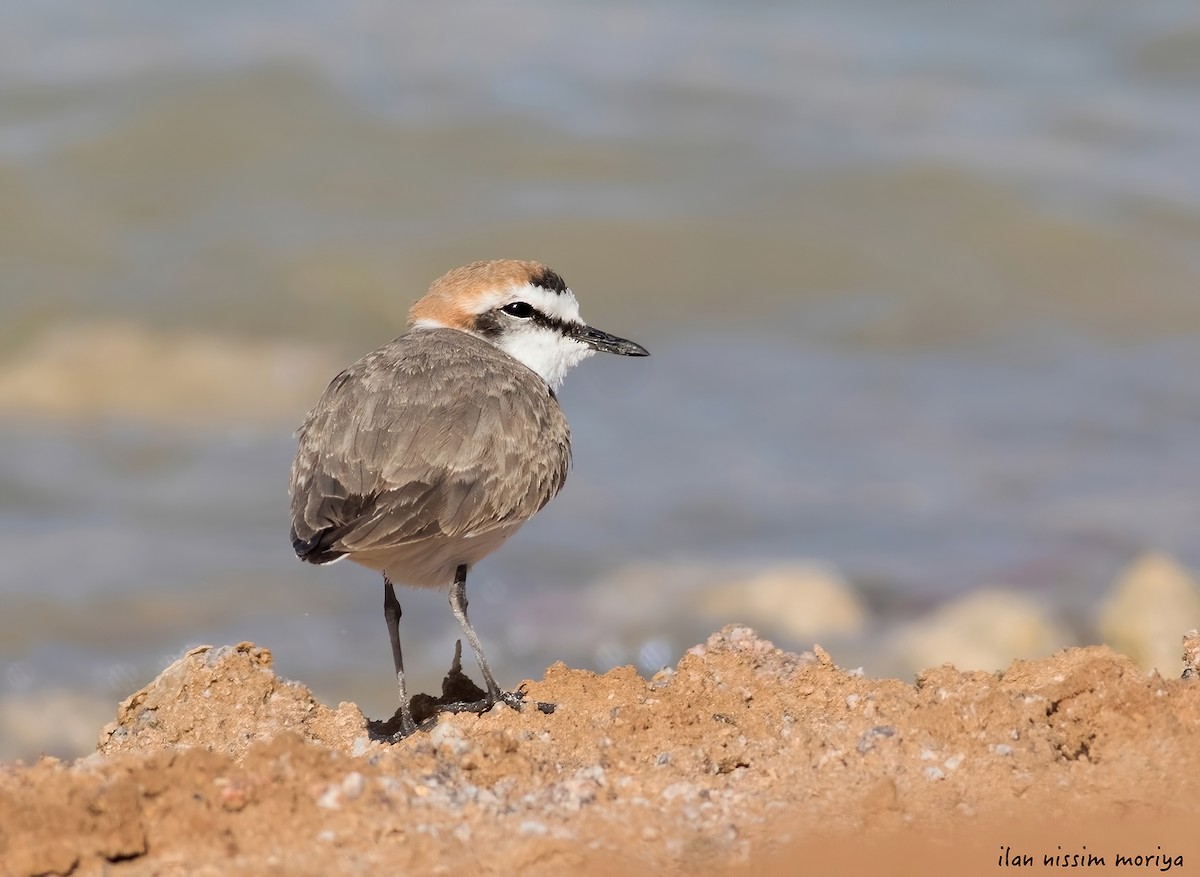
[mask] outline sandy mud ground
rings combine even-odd
[[[121,705],[116,721],[101,730],[98,753],[70,764],[53,760],[0,766],[0,874],[13,877],[50,873],[136,875],[451,873],[868,873],[957,874],[1064,871],[1060,857],[1081,856],[1066,868],[1097,873],[1189,873],[1200,870],[1200,849],[1194,828],[1200,777],[1200,636],[1185,640],[1186,679],[1164,678],[1103,647],[1072,649],[995,674],[936,668],[908,682],[869,678],[838,667],[826,652],[784,653],[745,627],[729,626],[689,652],[675,669],[646,680],[627,667],[599,675],[556,665],[525,687],[528,700],[556,703],[553,714],[497,708],[485,715],[441,715],[429,728],[394,745],[378,738],[355,705],[322,706],[303,685],[277,677],[268,651],[250,644],[194,650]]]

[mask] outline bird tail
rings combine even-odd
[[[339,528],[333,527],[318,532],[309,539],[302,539],[293,527],[291,531],[291,539],[293,548],[298,558],[307,562],[319,565],[331,563],[344,557],[348,553],[332,547],[340,536]]]

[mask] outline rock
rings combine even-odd
[[[743,621],[771,632],[801,641],[811,641],[814,637],[833,634],[850,635],[860,631],[866,619],[866,608],[850,584],[834,570],[816,564],[796,563],[767,569],[749,578],[739,579],[708,588],[701,593],[699,604],[702,613],[711,619],[724,622]]]
[[[109,756],[124,752],[200,747],[242,758],[252,742],[271,738],[291,730],[308,740],[345,751],[353,750],[366,731],[366,720],[355,705],[344,703],[335,711],[317,702],[307,687],[281,678],[273,672],[271,652],[247,642],[232,646],[195,648],[164,670],[153,682],[121,703],[116,720],[103,728],[98,745],[99,752]]]
[[[1184,667],[1183,678],[1194,680],[1200,678],[1200,631],[1192,629],[1183,635],[1183,657]]]
[[[1073,644],[1074,638],[1068,630],[1054,621],[1040,604],[1024,595],[997,589],[983,589],[948,602],[923,619],[910,625],[898,634],[895,647],[898,657],[911,672],[948,662],[960,670],[996,670],[1005,667],[1015,658],[1038,658]]]
[[[1171,557],[1157,553],[1149,553],[1139,558],[1119,576],[1099,613],[1098,629],[1104,641],[1115,649],[1128,655],[1145,668],[1157,668],[1164,676],[1178,676],[1181,666],[1179,646],[1181,630],[1195,625],[1200,616],[1200,587],[1190,573]]]

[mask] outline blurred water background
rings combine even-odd
[[[378,578],[348,564],[320,570],[297,563],[288,544],[286,485],[294,427],[337,369],[402,331],[407,308],[443,270],[483,257],[539,258],[566,276],[592,324],[646,344],[651,360],[592,359],[571,374],[560,395],[575,432],[575,468],[563,494],[471,578],[472,614],[503,683],[538,675],[553,660],[600,669],[630,661],[649,674],[726,621],[748,621],[789,649],[821,641],[841,664],[889,674],[966,656],[938,645],[938,617],[975,644],[1015,635],[1014,655],[1106,639],[1103,609],[1120,572],[1148,552],[1136,571],[1195,595],[1184,567],[1200,563],[1200,111],[1200,8],[1192,0],[1013,2],[547,2],[428,4],[374,0],[186,4],[159,0],[32,0],[0,5],[0,747],[0,756],[83,752],[117,703],[190,645],[251,640],[273,649],[280,672],[382,717],[395,705]],[[441,594],[403,592],[406,658],[419,687],[436,687],[458,632]],[[1170,637],[1200,622],[1171,607]]]

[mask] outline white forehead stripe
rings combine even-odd
[[[548,316],[569,322],[581,323],[579,305],[574,295],[569,289],[560,293],[530,284],[521,285],[487,292],[479,297],[473,310],[478,314],[513,302],[524,301]]]
[[[469,309],[472,314],[480,314],[517,302],[526,302],[547,316],[563,321],[582,324],[578,303],[573,293],[569,290],[559,293],[529,284],[496,290],[489,290],[474,297]],[[412,328],[463,328],[459,326],[448,326],[445,322],[425,316],[412,322]]]

